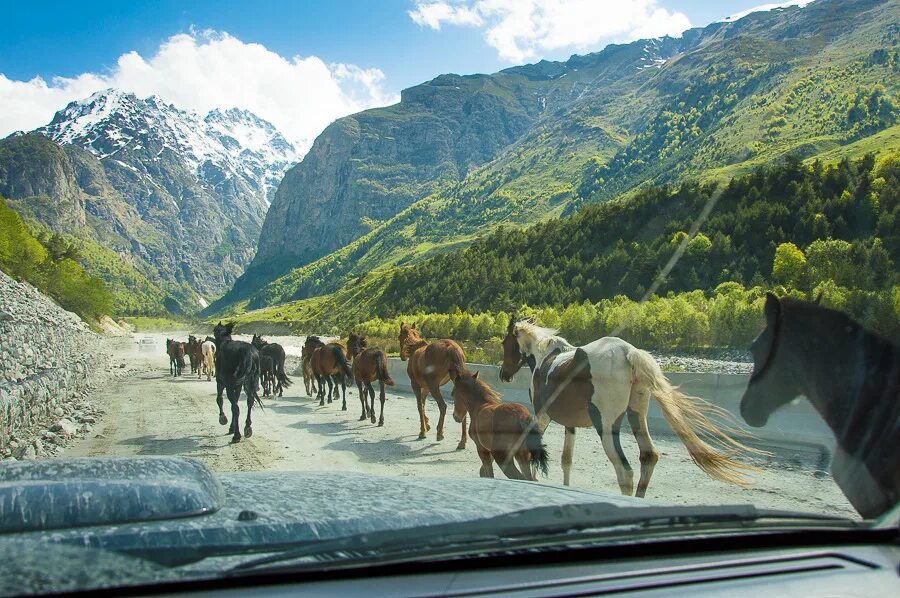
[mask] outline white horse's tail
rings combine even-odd
[[[684,444],[694,462],[712,478],[741,486],[749,485],[744,475],[749,472],[759,472],[758,468],[738,462],[733,457],[742,453],[766,454],[765,452],[745,445],[733,438],[729,433],[740,433],[739,429],[730,424],[738,424],[729,412],[700,398],[687,395],[681,392],[666,378],[656,360],[646,351],[632,348],[626,357],[631,365],[634,379],[649,390],[659,403],[665,418]],[[724,421],[718,425],[711,419],[711,414]]]

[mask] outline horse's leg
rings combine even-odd
[[[370,380],[366,380],[367,403],[366,402],[369,413],[370,423],[376,423],[375,410],[375,392]],[[368,399],[372,400],[370,407]],[[383,382],[382,385],[383,388]]]
[[[480,477],[485,478],[494,478],[493,467],[493,458],[490,451],[476,444],[477,452],[482,464],[479,473]]]
[[[379,395],[380,405],[380,414],[378,422],[378,426],[384,426],[384,405],[386,400],[385,391],[385,385],[383,381],[379,381],[380,385],[380,391]],[[373,413],[374,417],[374,392],[372,397]]]
[[[561,462],[563,473],[563,485],[570,486],[570,477],[573,461],[575,441],[575,427],[566,427]]]
[[[327,401],[329,404],[333,402],[333,391],[334,383],[332,375],[326,375],[325,378],[328,385],[328,389],[327,393],[328,399]]]
[[[251,414],[253,405],[255,399],[254,394],[245,389],[245,393],[247,396],[246,402],[247,404],[247,414],[245,423],[244,434],[247,438],[251,437],[253,433],[252,428],[252,421]]]
[[[635,496],[644,498],[651,477],[658,459],[659,454],[650,436],[647,420],[647,410],[649,399],[649,395],[645,398],[643,410],[633,409],[631,404],[627,411],[628,421],[638,443],[640,454],[641,473]]]
[[[467,416],[464,416],[461,423],[461,439],[457,446],[457,450],[462,450],[466,448],[467,438]]]
[[[516,466],[514,456],[511,454],[505,453],[501,451],[492,452],[492,456],[506,476],[510,479],[518,480],[529,479],[524,475],[522,474]]]
[[[223,396],[224,385],[222,382],[217,380],[217,394],[216,401],[218,405],[219,411],[219,422],[222,426],[228,423],[227,417],[225,414],[223,408],[224,401]]]
[[[238,402],[240,397],[240,385],[236,389],[229,387],[227,390],[228,398],[231,404],[232,418],[232,428],[233,434],[231,443],[239,443],[242,437],[239,430],[239,406]]]
[[[366,396],[364,393],[363,381],[358,377],[356,381],[362,411],[358,421],[363,421],[367,419],[368,416],[367,411],[367,405]]]
[[[340,382],[342,393],[342,411],[347,411],[346,394],[346,388],[347,386],[346,381],[346,377],[340,374]]]
[[[425,439],[427,430],[426,428],[424,406],[424,397],[425,389],[419,387],[414,381],[412,388],[415,395],[420,422],[420,430],[418,438],[421,439]]]
[[[428,380],[428,390],[437,402],[440,414],[437,429],[436,440],[441,442],[444,438],[444,425],[447,408],[446,403],[440,391],[440,388],[438,382],[433,380]]]
[[[526,447],[524,447],[516,453],[515,458],[519,469],[523,474],[526,480],[536,481],[537,479],[533,472],[534,470],[531,463],[531,456]]]
[[[319,406],[324,406],[325,402],[324,389],[324,383],[320,374],[316,373],[315,377],[318,384],[317,398],[319,398]]]
[[[605,451],[616,472],[617,480],[622,494],[629,496],[633,493],[633,472],[621,448],[619,437],[621,422],[625,415],[624,411],[611,421],[611,417],[603,418],[599,409],[594,403],[590,403],[588,408],[591,419],[600,436]]]

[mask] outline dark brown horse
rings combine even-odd
[[[203,361],[202,346],[202,341],[197,337],[190,335],[186,349],[189,359],[191,369],[191,373],[197,373],[199,379],[201,376],[201,365]]]
[[[465,371],[465,355],[459,344],[449,339],[443,339],[430,343],[422,338],[415,324],[411,326],[401,322],[399,337],[401,360],[408,361],[407,370],[413,391],[416,396],[420,422],[419,439],[424,439],[431,426],[425,411],[425,399],[429,393],[436,399],[440,413],[436,438],[440,442],[444,437],[443,429],[447,406],[439,387]],[[464,416],[461,422],[462,434],[457,450],[465,449],[467,423]]]
[[[332,402],[332,393],[335,401],[338,397],[338,386],[342,392],[342,410],[347,411],[346,398],[346,385],[353,378],[352,370],[343,346],[337,343],[328,343],[312,349],[310,357],[310,367],[316,378],[319,387],[318,398],[322,407],[325,403],[325,382],[328,386],[328,403]]]
[[[308,336],[305,340],[301,353],[301,369],[307,396],[313,396],[313,392],[318,396],[318,391],[314,374],[312,370],[311,361],[313,352],[316,348],[324,346],[325,343],[317,336]]]
[[[765,328],[751,346],[754,362],[754,370],[741,403],[741,415],[750,426],[763,427],[773,412],[800,395],[806,397],[835,434],[838,446],[832,465],[832,476],[856,510],[865,518],[874,518],[900,502],[900,351],[897,344],[866,330],[842,312],[791,298],[780,299],[769,293],[764,308]]]
[[[286,375],[284,366],[286,358],[286,353],[282,346],[277,343],[270,343],[262,339],[262,337],[254,334],[250,343],[259,351],[261,357],[265,356],[270,358],[272,362],[272,368],[270,372],[272,376],[271,393],[273,396],[277,390],[278,396],[283,396],[283,389],[290,386],[292,382]]]
[[[469,434],[475,443],[482,465],[480,471],[480,477],[493,477],[493,461],[495,460],[508,478],[515,479],[535,480],[538,468],[547,476],[548,468],[548,455],[535,421],[529,410],[525,406],[515,403],[503,403],[499,394],[486,383],[478,379],[478,373],[461,372],[455,379],[452,394],[454,402],[453,418],[460,423],[468,414],[470,418]]]
[[[367,348],[366,337],[357,335],[351,332],[348,339],[348,352],[352,362],[352,370],[357,386],[362,407],[362,414],[358,420],[362,421],[369,417],[372,423],[376,423],[375,412],[375,393],[371,383],[377,379],[380,386],[380,416],[377,424],[381,427],[384,423],[385,386],[394,386],[395,383],[388,372],[386,354],[379,348]],[[371,404],[369,404],[367,396],[371,396]]]
[[[173,377],[180,376],[185,366],[185,343],[166,338],[166,350],[170,360],[170,373]]]

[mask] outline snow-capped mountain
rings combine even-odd
[[[57,113],[49,124],[35,131],[59,143],[76,145],[86,149],[102,160],[112,160],[144,171],[148,161],[159,161],[167,151],[208,186],[215,187],[234,177],[262,197],[267,204],[287,168],[300,159],[297,150],[272,124],[248,111],[235,108],[211,111],[204,117],[192,112],[179,109],[157,96],[141,99],[132,94],[108,88],[80,101],[72,102]]]

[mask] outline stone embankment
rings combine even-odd
[[[19,283],[0,271],[0,459],[30,459],[54,455],[74,438],[88,433],[100,414],[100,409],[86,399],[91,387],[110,377],[109,360],[101,347],[101,337],[93,332],[78,316],[65,310],[27,283]]]

